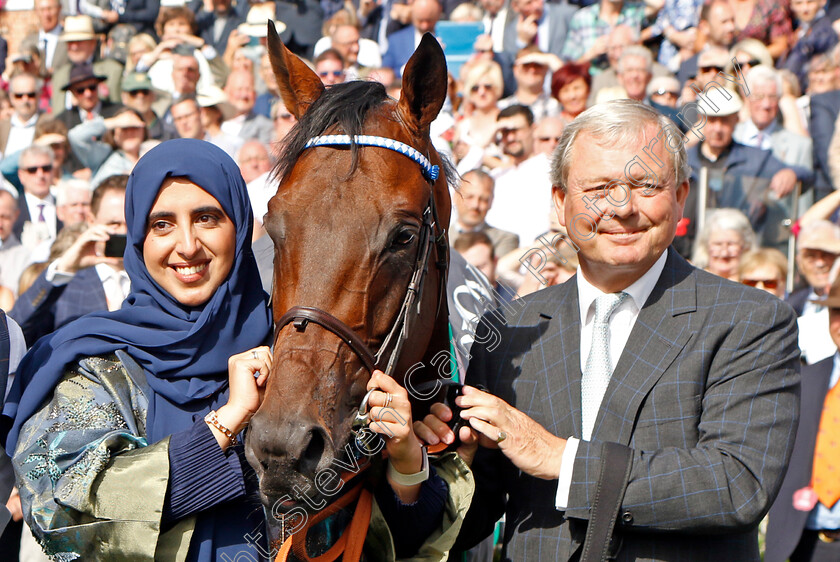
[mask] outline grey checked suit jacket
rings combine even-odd
[[[638,317],[606,391],[590,442],[581,441],[574,461],[568,508],[565,512],[554,509],[557,481],[540,480],[519,472],[497,451],[481,450],[473,465],[478,486],[458,543],[460,547],[481,538],[503,511],[507,511],[504,560],[574,560],[584,537],[599,478],[603,442],[613,442],[631,448],[632,464],[612,544],[619,560],[759,560],[756,527],[776,495],[789,460],[798,418],[799,360],[795,315],[789,305],[770,295],[695,269],[670,248],[665,269]],[[564,284],[534,293],[499,318],[486,317],[477,333],[466,382],[485,384],[492,392],[525,413],[557,437],[581,436],[580,353],[580,320],[575,278]]]

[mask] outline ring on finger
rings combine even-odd
[[[496,444],[500,443],[506,439],[507,435],[505,431],[501,430],[500,430],[496,439]]]
[[[391,403],[393,398],[392,394],[386,392],[386,400],[384,406],[384,408],[388,408]]]
[[[254,359],[259,359],[259,355],[257,350],[252,350],[252,355]]]

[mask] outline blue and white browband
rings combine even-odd
[[[356,135],[353,139],[356,145],[379,147],[389,149],[405,155],[421,166],[423,176],[433,184],[439,176],[439,167],[433,164],[422,154],[414,148],[406,144],[389,138],[367,135]],[[325,135],[312,138],[305,144],[304,148],[323,146],[333,146],[338,145],[348,146],[352,145],[350,135]]]

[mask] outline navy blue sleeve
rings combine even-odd
[[[397,558],[408,558],[414,555],[430,535],[441,523],[449,486],[437,474],[434,467],[430,467],[430,478],[422,483],[418,500],[411,504],[403,504],[388,483],[386,478],[382,478],[375,492],[377,503],[390,529],[394,544]]]
[[[170,439],[169,455],[170,465],[169,487],[163,513],[163,523],[170,523],[219,504],[246,495],[246,487],[240,458],[233,448],[223,451],[205,421],[201,418],[189,429],[172,435]]]

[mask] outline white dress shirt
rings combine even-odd
[[[630,286],[624,290],[629,296],[613,313],[609,320],[610,342],[610,357],[613,368],[617,364],[640,312],[664,270],[667,254],[667,249],[646,273]],[[594,304],[596,299],[604,293],[590,283],[579,268],[576,277],[579,301],[581,324],[580,346],[581,374],[584,370],[591,346],[594,321]],[[568,504],[568,498],[572,477],[574,461],[580,439],[569,436],[562,458],[555,505],[558,510],[565,510]]]
[[[6,145],[5,154],[9,155],[22,150],[31,146],[34,139],[36,124],[40,115],[36,113],[26,122],[21,121],[17,114],[13,114],[10,118],[10,130]]]
[[[123,270],[117,270],[108,264],[100,263],[95,266],[96,272],[102,283],[105,293],[109,311],[119,310],[124,300],[128,295],[130,291],[130,280],[127,273]]]
[[[34,224],[39,222],[40,212],[39,205],[44,205],[43,213],[47,230],[50,238],[54,240],[57,234],[56,230],[57,222],[55,201],[52,195],[48,195],[45,199],[40,199],[29,193],[23,192],[30,215],[30,221]]]
[[[58,25],[49,32],[43,30],[39,30],[38,47],[44,50],[45,66],[52,69],[54,57],[60,34],[62,33],[62,25]]]

